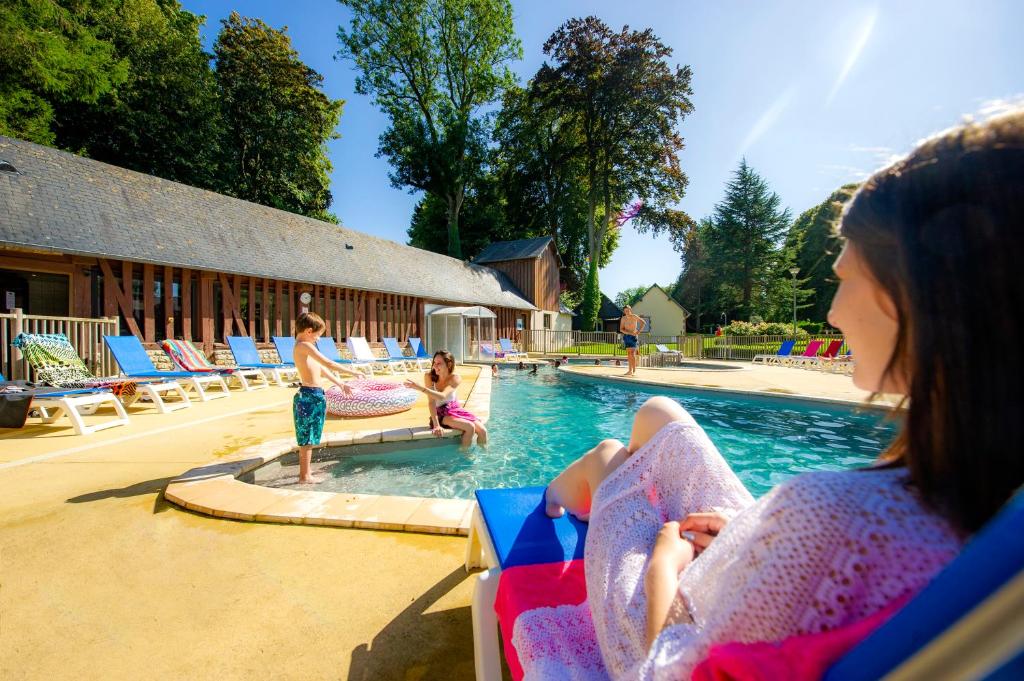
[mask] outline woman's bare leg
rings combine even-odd
[[[443,423],[445,426],[462,431],[461,442],[461,447],[466,448],[472,443],[472,438],[475,431],[474,423],[467,420],[455,418],[451,416],[445,416]]]
[[[546,513],[551,517],[559,517],[567,510],[585,522],[589,517],[593,493],[607,477],[666,425],[672,422],[689,418],[684,409],[676,402],[666,397],[658,396],[649,399],[642,405],[635,416],[628,448],[616,440],[605,440],[571,464],[549,484],[546,493]]]
[[[638,411],[634,419],[628,450],[629,454],[633,454],[666,425],[671,422],[681,420],[687,420],[691,418],[681,405],[668,397],[656,396],[647,400]]]
[[[629,454],[625,446],[618,440],[610,439],[603,441],[571,464],[550,483],[546,491],[546,514],[551,517],[560,517],[566,510],[585,522],[589,517],[593,492],[609,474],[625,461]]]
[[[486,445],[488,438],[488,433],[486,428],[483,423],[477,421],[473,423],[477,438],[477,443],[480,445]]]

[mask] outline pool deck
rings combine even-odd
[[[194,405],[189,409],[161,416],[148,407],[130,407],[131,424],[86,436],[73,436],[69,427],[35,425],[0,433],[0,679],[130,678],[173,674],[185,678],[252,679],[472,679],[473,659],[469,604],[473,578],[463,570],[464,539],[456,536],[234,520],[197,513],[167,502],[163,490],[184,472],[245,457],[246,449],[291,438],[290,389],[276,387]],[[689,372],[641,368],[639,380],[778,394],[784,391],[848,400],[862,397],[846,377],[771,366],[739,372]],[[349,432],[417,431],[424,424],[425,403],[419,402],[407,413],[373,419],[328,419],[326,433],[344,440]],[[465,401],[476,388],[479,367],[466,366],[458,395]],[[604,375],[622,372],[620,367],[572,367],[572,371]]]

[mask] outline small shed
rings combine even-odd
[[[496,345],[496,314],[488,308],[481,306],[467,306],[463,307],[441,307],[428,313],[428,347],[435,351],[439,349],[445,349],[451,352],[457,362],[488,360],[493,359]]]

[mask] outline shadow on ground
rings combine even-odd
[[[114,498],[127,498],[155,494],[153,513],[159,513],[171,508],[170,504],[164,500],[163,491],[173,478],[165,477],[141,482],[121,488],[113,488],[86,493],[66,499],[66,503],[79,504]]]
[[[415,600],[377,634],[369,645],[363,644],[352,650],[348,681],[390,680],[395,679],[439,680],[474,679],[471,611],[469,606],[430,613],[425,612],[436,602],[466,579],[474,579],[475,575],[470,575],[460,566]],[[503,670],[508,680],[507,670]]]

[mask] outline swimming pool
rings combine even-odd
[[[570,462],[605,437],[627,440],[634,411],[652,394],[666,394],[688,408],[753,494],[760,495],[789,476],[803,471],[848,469],[869,464],[894,436],[894,428],[880,413],[787,400],[578,380],[545,366],[536,374],[503,366],[492,386],[489,447],[460,452],[453,440],[351,446],[324,450],[315,457],[315,468],[329,477],[316,490],[447,498],[471,498],[476,488],[544,485]],[[295,454],[256,470],[255,483],[290,488],[296,481]]]

